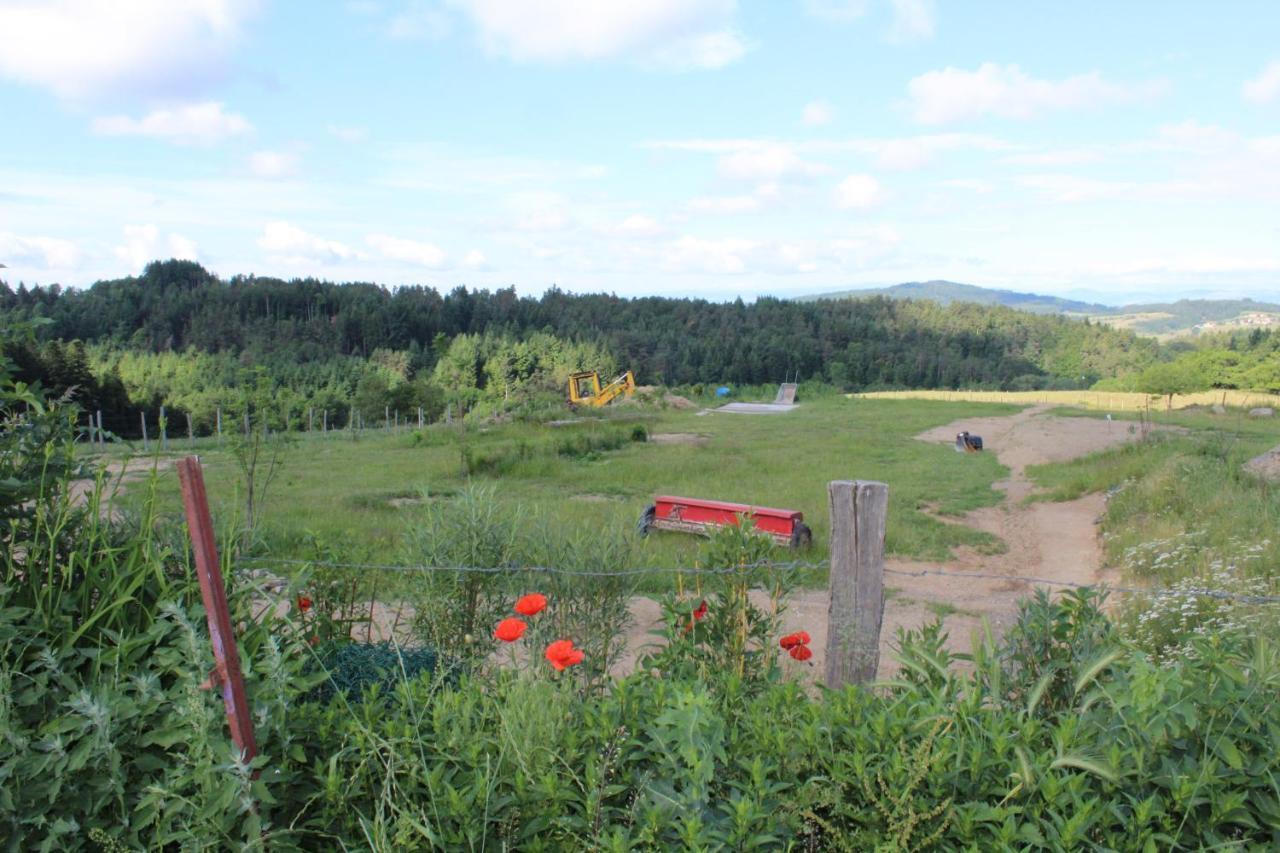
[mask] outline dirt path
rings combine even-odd
[[[942,564],[890,559],[887,568],[899,571],[979,572],[1001,576],[996,579],[936,576],[914,577],[891,574],[885,578],[889,593],[883,622],[880,677],[890,677],[897,668],[890,651],[898,628],[918,628],[942,614],[952,650],[966,652],[985,617],[997,634],[1008,628],[1017,614],[1017,602],[1038,585],[1014,579],[1014,575],[1085,584],[1111,580],[1103,574],[1096,525],[1105,508],[1105,498],[1097,493],[1070,502],[1022,504],[1036,488],[1025,473],[1029,465],[1068,460],[1136,439],[1128,424],[1088,418],[1045,417],[1046,405],[1005,417],[976,418],[953,422],[916,436],[920,440],[951,445],[961,429],[983,437],[988,452],[994,452],[1011,473],[993,486],[1007,495],[1000,504],[971,512],[954,521],[993,534],[1007,544],[1006,553],[985,556],[967,548],[958,549],[955,559]],[[811,665],[815,675],[823,670],[828,606],[827,590],[804,590],[790,600],[785,630],[805,629],[813,636]],[[658,606],[648,599],[636,599],[632,608],[635,624],[629,633],[626,669],[658,620]]]
[[[122,460],[112,460],[105,465],[104,490],[104,511],[110,502],[107,498],[115,498],[124,492],[129,485],[146,479],[153,471],[162,472],[176,464],[176,458],[170,457]],[[71,500],[76,504],[85,503],[95,486],[95,479],[82,479],[71,482]],[[112,508],[113,515],[118,518],[119,512],[118,508]]]

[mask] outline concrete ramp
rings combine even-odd
[[[793,405],[795,401],[797,387],[797,383],[784,383],[780,385],[774,403],[776,405]]]

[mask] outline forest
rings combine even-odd
[[[0,285],[0,315],[8,322],[37,321],[38,340],[8,346],[17,377],[62,394],[70,390],[85,409],[103,411],[112,431],[132,435],[138,411],[156,413],[161,405],[192,415],[199,431],[209,431],[216,408],[237,409],[251,390],[278,402],[271,416],[287,427],[310,409],[322,409],[337,427],[356,417],[376,420],[389,408],[438,416],[449,406],[494,410],[539,393],[550,395],[577,369],[633,369],[642,385],[764,384],[795,375],[850,391],[904,388],[1069,389],[1103,385],[1170,394],[1169,387],[1273,387],[1280,384],[1274,356],[1278,342],[1267,332],[1172,347],[1088,320],[1038,315],[997,306],[883,298],[794,301],[763,297],[752,303],[568,293],[552,288],[538,298],[518,296],[513,287],[490,291],[349,283],[242,276],[221,279],[194,262],[173,260],[151,263],[141,276],[99,282],[85,289]]]

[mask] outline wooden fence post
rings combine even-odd
[[[188,457],[179,461],[178,470],[186,516],[215,662],[209,681],[210,685],[219,689],[222,695],[232,739],[241,754],[241,760],[247,763],[256,756],[256,744],[228,606],[200,464],[196,457]]]
[[[390,429],[390,411],[389,406],[384,406],[384,428],[389,431]]]
[[[167,420],[165,406],[161,405],[159,411],[160,445],[162,452],[167,452],[168,448],[167,441]]]
[[[423,427],[423,411],[422,407],[418,407],[418,428],[420,431]]]
[[[313,432],[314,424],[314,411],[313,407],[308,407],[308,433]]]
[[[221,444],[222,436],[222,415],[221,408],[217,406],[216,413],[216,431],[219,445]]]
[[[884,547],[888,492],[887,484],[870,481],[833,481],[828,484],[829,506],[831,523],[828,630],[825,679],[828,687],[838,688],[848,683],[864,683],[875,679],[879,661],[879,645],[884,606]]]
[[[322,410],[322,432],[327,433],[328,430],[327,425],[327,409]]]
[[[97,428],[98,442],[100,447],[105,447],[105,436],[103,426],[102,414],[101,410],[97,410]]]
[[[194,439],[193,424],[191,415],[187,412],[186,416],[188,436],[189,444],[189,448],[194,448]]]
[[[145,410],[140,413],[143,446],[144,452],[148,452],[148,439],[146,415],[145,416]]]

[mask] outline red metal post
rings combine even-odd
[[[178,470],[185,510],[215,661],[211,682],[221,690],[232,739],[246,762],[257,756],[256,744],[223,582],[201,466],[196,457],[187,457],[178,462]]]

